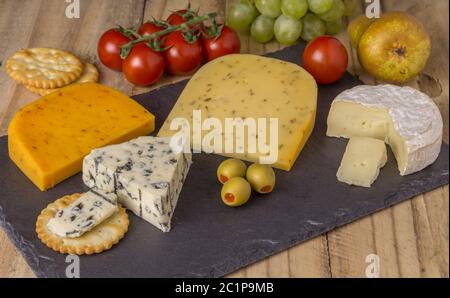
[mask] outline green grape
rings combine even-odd
[[[299,38],[301,34],[302,30],[302,22],[293,18],[284,15],[280,15],[275,22],[274,29],[275,37],[280,44],[289,45],[294,44]]]
[[[333,0],[308,0],[309,7],[310,11],[316,14],[324,13],[328,11],[332,8],[333,4]]]
[[[343,17],[345,9],[345,8],[344,4],[342,0],[333,0],[333,7],[328,11],[324,13],[318,15],[322,20],[327,21],[335,21]]]
[[[251,24],[258,14],[257,10],[252,3],[248,0],[242,0],[239,2],[234,4],[228,9],[227,16],[227,24],[234,29],[238,31],[245,30],[249,28]]]
[[[308,41],[309,41],[317,37],[325,34],[326,30],[326,26],[324,22],[314,14],[309,13],[302,19],[303,23],[303,29],[302,34],[301,36],[303,40]]]
[[[281,13],[281,0],[256,0],[255,3],[256,7],[262,15],[268,16],[269,17],[274,18],[278,17]]]
[[[274,36],[274,28],[275,20],[272,18],[262,15],[261,15],[256,18],[251,27],[251,34],[255,41],[259,42],[260,43],[266,43],[272,40]]]
[[[308,9],[308,4],[307,0],[282,0],[281,5],[281,10],[284,15],[297,19],[301,18],[307,13]]]
[[[344,16],[352,16],[354,13],[356,9],[356,0],[343,0],[345,8],[344,12]]]
[[[326,34],[329,35],[334,35],[340,32],[341,32],[343,24],[342,23],[342,19],[341,19],[334,21],[326,22]]]

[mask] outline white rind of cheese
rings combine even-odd
[[[356,136],[365,137],[372,137],[381,139],[391,146],[398,163],[399,170],[401,175],[408,175],[419,171],[433,163],[437,158],[441,150],[443,127],[442,117],[436,104],[424,93],[409,87],[400,87],[392,85],[384,85],[372,86],[362,85],[345,91],[338,95],[333,102],[328,119],[328,125],[327,136],[348,138]]]
[[[91,189],[91,190],[81,195],[80,197],[65,208],[58,211],[53,218],[48,221],[47,226],[51,232],[61,237],[76,238],[91,230],[96,226],[114,214],[118,210],[117,197],[115,194],[103,192],[102,190],[96,189]]]
[[[380,170],[387,162],[387,153],[385,143],[382,141],[377,139],[361,137],[354,137],[349,140],[339,168],[336,175],[339,181],[349,184],[369,188],[379,176]]]
[[[89,187],[97,187],[106,191],[117,193],[119,202],[135,214],[165,232],[171,231],[171,219],[174,211],[185,179],[192,161],[191,154],[177,153],[173,152],[170,146],[170,138],[141,137],[122,144],[108,146],[94,150],[83,160],[83,181]]]

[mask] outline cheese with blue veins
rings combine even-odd
[[[117,200],[117,196],[112,193],[107,193],[101,190],[94,188],[80,196],[78,199],[65,208],[58,211],[52,219],[48,223],[49,230],[60,237],[75,238],[82,236],[85,233],[89,231],[115,213],[118,209]]]
[[[191,154],[175,153],[170,146],[170,138],[142,137],[122,144],[108,146],[103,148],[93,150],[83,161],[83,181],[89,187],[96,187],[108,192],[116,193],[119,202],[138,216],[165,232],[171,231],[171,219],[177,203],[178,198],[192,161]]]

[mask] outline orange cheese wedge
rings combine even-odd
[[[154,116],[131,98],[112,88],[93,83],[71,85],[43,97],[19,110],[12,120],[8,130],[8,144],[10,158],[39,189],[43,191],[53,187],[58,183],[81,171],[83,158],[93,149],[111,144],[124,142],[142,135],[148,135],[154,130],[155,124]]]

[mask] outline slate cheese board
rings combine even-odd
[[[421,172],[404,177],[399,176],[394,157],[389,150],[388,164],[382,171],[379,178],[370,189],[352,187],[336,181],[336,172],[348,140],[325,137],[326,119],[332,100],[339,92],[362,83],[347,73],[337,84],[319,87],[318,112],[314,132],[290,173],[276,170],[277,184],[275,192],[268,196],[255,195],[246,206],[234,209],[227,207],[219,200],[220,185],[216,180],[216,168],[224,158],[214,155],[194,154],[192,166],[182,190],[172,223],[171,233],[164,233],[130,213],[130,228],[124,239],[110,250],[97,255],[80,257],[80,277],[220,277],[321,234],[370,214],[449,183],[449,146],[443,143],[441,154],[436,162]],[[67,266],[66,257],[47,248],[37,237],[35,231],[35,222],[38,215],[49,203],[62,196],[87,190],[79,174],[67,180],[46,192],[39,191],[8,158],[7,136],[0,138],[0,223],[38,277],[64,277]],[[157,129],[161,126],[187,82],[183,81],[133,98],[157,116]],[[266,55],[297,63],[305,45],[303,43]]]

